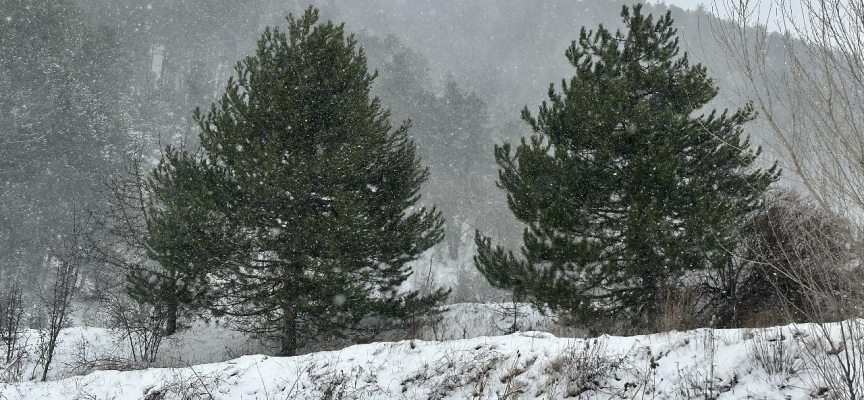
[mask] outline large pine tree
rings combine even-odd
[[[494,149],[499,169],[499,185],[508,192],[509,207],[526,226],[521,258],[496,246],[478,232],[476,265],[492,284],[530,297],[539,304],[566,311],[584,320],[601,314],[648,318],[656,313],[662,294],[689,272],[719,267],[728,262],[742,219],[760,203],[760,195],[778,176],[777,168],[759,169],[752,166],[762,149],[751,149],[749,138],[742,136],[742,125],[755,117],[751,105],[733,112],[695,114],[718,93],[703,65],[691,65],[685,52],[680,58],[678,41],[669,12],[657,20],[642,14],[640,5],[624,7],[621,14],[627,30],[613,33],[601,26],[595,32],[583,30],[565,54],[577,72],[559,91],[550,84],[549,101],[542,104],[536,118],[526,108],[521,115],[534,132],[512,152],[508,143]]]
[[[310,8],[299,20],[289,15],[287,32],[268,28],[259,40],[256,53],[239,62],[222,98],[205,114],[195,111],[201,130],[202,155],[197,157],[172,150],[153,179],[154,186],[165,188],[195,182],[199,189],[160,190],[162,206],[188,204],[205,210],[174,209],[184,215],[202,216],[217,223],[196,224],[198,245],[179,236],[161,244],[164,253],[171,254],[199,245],[215,250],[201,253],[199,258],[169,265],[207,264],[212,278],[215,311],[242,318],[244,327],[259,334],[271,334],[281,341],[281,355],[293,355],[304,339],[355,334],[370,321],[394,321],[429,308],[447,295],[442,290],[426,297],[399,289],[411,273],[407,263],[442,239],[442,220],[439,212],[415,206],[421,184],[428,176],[415,154],[415,145],[406,137],[408,123],[394,129],[388,121],[389,113],[369,94],[374,75],[368,74],[365,56],[341,25],[317,24],[318,12]],[[178,203],[169,198],[182,191],[196,193]],[[172,171],[184,171],[192,164],[199,172],[173,177]]]

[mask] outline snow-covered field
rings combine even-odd
[[[82,351],[123,356],[123,345],[115,343],[109,331],[95,328],[71,328],[64,331],[56,366],[48,383],[28,382],[0,385],[0,399],[329,399],[346,398],[395,399],[532,398],[667,399],[702,398],[737,399],[790,399],[831,397],[822,371],[829,371],[845,358],[864,360],[864,354],[852,340],[832,350],[823,347],[826,336],[838,338],[840,324],[829,325],[829,333],[809,324],[763,329],[721,330],[706,329],[631,337],[563,338],[537,330],[505,335],[496,332],[508,327],[495,310],[499,305],[456,305],[447,313],[437,334],[442,341],[411,340],[374,343],[286,358],[258,355],[230,359],[232,354],[266,353],[268,349],[216,324],[197,326],[165,345],[160,363],[182,367],[124,371],[100,371],[74,377],[74,362]],[[534,329],[554,330],[552,319],[534,313],[523,318]],[[864,321],[850,321],[844,326],[858,329]]]

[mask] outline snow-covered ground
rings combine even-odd
[[[108,330],[93,328],[70,328],[63,332],[57,367],[48,383],[25,382],[0,386],[0,399],[298,399],[335,398],[407,399],[520,398],[680,399],[687,398],[754,399],[820,398],[831,395],[823,375],[848,356],[864,361],[864,353],[851,340],[833,350],[820,347],[824,337],[840,335],[839,324],[830,325],[828,334],[816,325],[805,324],[765,329],[720,330],[705,329],[630,337],[562,338],[546,332],[530,331],[506,335],[494,332],[508,327],[495,310],[501,305],[456,305],[444,317],[448,327],[438,329],[444,341],[409,340],[368,344],[286,358],[258,355],[234,358],[230,355],[266,352],[266,348],[218,325],[197,325],[164,347],[161,362],[184,367],[124,371],[98,371],[77,377],[68,369],[82,350],[122,357],[123,345],[115,343]],[[554,329],[552,319],[533,313],[522,319],[534,329]],[[864,333],[864,321],[850,321],[846,324]]]
[[[518,316],[516,320],[518,330],[542,330],[561,335],[576,336],[580,331],[559,327],[552,316],[543,315],[527,304],[499,303],[487,304],[462,303],[445,306],[439,322],[423,326],[416,334],[398,331],[384,332],[380,335],[380,341],[397,341],[409,336],[424,340],[448,340],[500,335],[512,331],[514,306]],[[214,322],[196,322],[186,329],[164,340],[154,364],[165,367],[185,366],[226,361],[242,355],[255,354],[271,355],[274,349],[268,343],[253,339],[232,329],[230,324]],[[63,329],[58,338],[58,344],[48,377],[50,381],[78,375],[94,366],[106,367],[133,364],[137,358],[122,331],[90,326]],[[37,330],[28,330],[20,337],[19,346],[24,348],[20,380],[35,380],[42,377],[38,359],[40,338]],[[81,317],[80,312],[84,307],[80,306],[73,320],[80,322],[93,319]],[[315,349],[305,349],[301,352],[310,352]],[[0,341],[0,350],[6,349]],[[5,351],[0,351],[0,355],[5,355]]]

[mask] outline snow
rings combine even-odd
[[[472,337],[473,333],[494,331],[508,326],[495,311],[504,305],[455,305],[445,315],[439,335],[452,337],[461,334],[469,338],[438,341],[407,340],[356,345],[337,350],[312,353],[294,357],[250,355],[229,359],[230,354],[266,353],[268,348],[216,324],[198,324],[164,346],[160,363],[176,368],[153,368],[135,371],[98,371],[75,377],[74,353],[86,348],[87,352],[120,355],[126,350],[112,338],[110,330],[94,328],[70,328],[63,331],[57,365],[48,382],[24,382],[0,386],[0,399],[169,399],[192,398],[235,399],[332,398],[395,399],[529,398],[666,399],[695,398],[742,399],[793,399],[814,398],[821,387],[817,365],[829,365],[833,356],[817,345],[822,338],[838,339],[841,332],[837,323],[824,325],[804,324],[762,329],[719,330],[707,329],[627,337],[604,336],[590,339],[563,338],[540,330]],[[525,323],[550,328],[553,319],[535,314],[524,317]],[[864,326],[864,321],[847,321],[848,326]]]

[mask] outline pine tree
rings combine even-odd
[[[463,224],[477,226],[483,211],[489,209],[487,198],[480,190],[486,177],[490,183],[494,180],[494,165],[491,157],[486,158],[481,156],[491,140],[487,126],[488,118],[484,102],[473,93],[465,92],[459,88],[455,80],[451,77],[445,80],[443,93],[430,99],[428,117],[419,121],[424,124],[427,131],[422,138],[418,137],[419,147],[430,168],[432,176],[430,180],[429,193],[435,204],[441,206],[444,212],[447,248],[451,260],[458,261],[460,250],[462,246]]]
[[[222,237],[212,232],[222,224],[218,216],[208,212],[209,197],[206,185],[201,185],[201,170],[198,163],[186,152],[168,148],[163,155],[163,162],[146,179],[139,163],[132,162],[124,185],[112,185],[115,199],[131,199],[133,204],[114,204],[119,214],[101,214],[106,223],[121,224],[120,229],[113,229],[113,234],[123,239],[125,255],[116,259],[124,260],[122,267],[126,273],[126,291],[133,300],[152,306],[153,317],[164,322],[164,335],[173,335],[178,329],[178,320],[184,312],[200,310],[208,304],[207,263],[211,260],[218,260],[226,249],[222,244],[210,239]],[[137,220],[134,224],[121,225],[127,220]]]
[[[663,293],[689,272],[719,267],[730,260],[729,250],[735,248],[736,232],[746,215],[760,204],[760,195],[779,176],[776,165],[764,170],[753,166],[762,149],[751,149],[749,138],[743,136],[742,125],[755,117],[751,104],[735,111],[693,116],[718,93],[702,65],[690,65],[687,54],[679,57],[679,47],[670,13],[656,20],[641,13],[641,5],[623,8],[621,15],[628,31],[612,33],[601,25],[595,33],[584,28],[565,54],[577,72],[569,82],[563,81],[560,92],[550,85],[548,102],[543,102],[536,117],[525,108],[521,114],[534,133],[512,152],[509,142],[494,149],[499,168],[499,185],[507,191],[509,208],[524,224],[522,258],[493,245],[478,232],[476,265],[493,285],[527,295],[540,305],[567,312],[584,320],[599,316],[648,317],[655,315]]]
[[[201,128],[201,157],[178,153],[164,159],[153,181],[165,183],[163,204],[186,204],[191,208],[176,210],[206,219],[193,229],[205,234],[194,236],[196,244],[176,233],[166,246],[175,252],[197,246],[209,249],[185,261],[207,266],[211,278],[215,311],[240,318],[243,328],[280,339],[282,355],[293,355],[305,339],[366,333],[370,321],[383,322],[396,321],[430,309],[448,294],[442,290],[423,298],[417,293],[399,291],[411,272],[408,263],[442,239],[442,220],[438,210],[415,207],[420,187],[427,175],[415,154],[415,146],[407,137],[408,123],[394,129],[388,121],[389,113],[368,95],[375,76],[367,72],[365,55],[342,25],[318,24],[318,11],[310,7],[300,19],[288,16],[288,32],[267,28],[258,42],[256,54],[238,62],[236,79],[231,79],[222,98],[205,114],[196,109],[195,117]],[[179,176],[189,166],[195,173]]]

